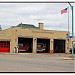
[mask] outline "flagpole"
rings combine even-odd
[[[69,6],[68,9],[68,36],[70,36],[69,33]],[[68,40],[68,51],[70,49],[69,44],[69,37]]]
[[[74,12],[73,8],[75,8],[68,2],[71,8],[72,14],[72,38],[74,38],[74,15],[73,10]],[[72,42],[72,58],[74,61],[74,51],[73,44],[73,40]]]
[[[69,6],[68,8],[68,36],[69,34]]]

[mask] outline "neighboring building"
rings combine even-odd
[[[43,23],[39,23],[39,27],[35,27],[34,25],[24,24],[20,23],[22,24],[16,25],[18,26],[13,26],[10,28],[3,30],[0,31],[0,52],[8,52],[12,53],[14,52],[14,48],[17,47],[18,47],[18,51],[19,53],[22,52],[26,52],[37,53],[38,51],[40,52],[47,53],[51,52],[49,53],[69,53],[69,51],[71,44],[71,40],[70,40],[66,38],[67,34],[69,34],[68,32],[64,31],[60,31],[48,30],[44,30],[43,27]]]

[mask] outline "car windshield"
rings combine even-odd
[[[24,45],[23,43],[23,46],[27,46],[29,45],[25,43]]]
[[[28,44],[27,43],[21,44],[21,43],[17,45],[22,46],[28,46]]]
[[[38,47],[42,46],[46,46],[46,44],[40,43],[37,44]]]

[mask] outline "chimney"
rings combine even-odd
[[[43,23],[39,23],[39,29],[43,30],[43,26],[44,24]]]

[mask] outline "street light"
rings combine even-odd
[[[73,6],[68,2],[71,8],[72,12],[72,38],[74,38],[74,22],[73,19],[74,21],[73,15],[74,17],[73,12]],[[74,51],[73,44],[73,40],[72,42],[72,59],[74,59]]]

